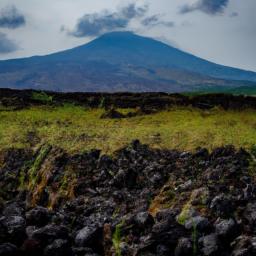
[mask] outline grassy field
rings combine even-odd
[[[256,143],[256,110],[236,111],[226,111],[218,109],[206,111],[190,108],[175,108],[157,113],[155,114],[117,120],[111,119],[99,119],[104,109],[86,109],[81,107],[70,105],[66,105],[62,107],[52,107],[48,106],[40,107],[35,107],[18,111],[7,111],[3,109],[0,110],[0,149],[14,147],[19,148],[39,145],[40,144],[47,143],[61,147],[70,152],[74,152],[83,151],[94,148],[102,149],[104,153],[111,153],[130,142],[133,139],[140,139],[143,143],[147,143],[154,147],[163,148],[175,148],[185,150],[192,150],[199,146],[206,147],[211,150],[213,147],[229,144],[233,144],[238,147],[242,147],[249,148]]]

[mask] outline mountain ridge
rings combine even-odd
[[[157,91],[176,92],[201,89],[203,87],[231,87],[250,86],[256,84],[256,73],[254,72],[224,66],[202,59],[156,40],[145,37],[139,36],[130,32],[110,32],[86,44],[67,50],[43,56],[34,56],[25,58],[0,61],[0,87],[6,87],[18,89],[29,88],[63,91]]]

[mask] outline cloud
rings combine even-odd
[[[160,15],[152,15],[154,16],[146,17],[146,18],[142,20],[141,24],[146,27],[152,27],[160,25],[168,27],[174,27],[175,25],[175,23],[174,22],[166,21],[161,20]]]
[[[146,13],[148,10],[148,5],[143,5],[145,6],[138,7],[133,3],[134,4],[130,4],[122,8],[120,13],[129,20],[138,17],[143,17]]]
[[[18,9],[14,6],[12,5],[6,7],[1,10],[0,11],[0,27],[4,28],[15,29],[19,27],[24,26],[26,22],[24,15],[20,13]]]
[[[232,12],[230,15],[231,18],[238,17],[239,15],[239,13],[237,12]]]
[[[182,6],[179,13],[184,14],[198,10],[203,12],[207,14],[214,15],[223,13],[229,2],[229,0],[196,0],[198,1],[193,4],[187,4]]]
[[[116,12],[111,12],[107,10],[100,12],[101,13],[86,14],[79,19],[74,30],[68,33],[76,37],[95,36],[108,32],[116,30],[124,29],[128,26],[130,21],[135,18],[140,18],[144,16],[148,10],[148,5],[138,7],[134,4],[130,4],[121,8]],[[61,30],[63,31],[63,27]]]
[[[3,54],[13,52],[17,50],[18,48],[16,44],[7,37],[5,33],[0,32],[0,54]]]

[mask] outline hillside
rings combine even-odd
[[[131,91],[136,92],[141,91],[158,92],[156,91],[171,92],[196,91],[205,90],[212,88],[223,89],[247,86],[254,87],[256,82],[256,73],[223,66],[212,63],[155,40],[143,37],[127,32],[113,32],[102,36],[85,45],[61,52],[45,56],[36,56],[29,58],[0,61],[0,87],[5,87],[21,89],[28,88],[49,90],[56,91],[88,91],[92,92],[101,91],[109,92],[118,91]]]

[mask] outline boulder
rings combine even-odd
[[[24,241],[23,245],[20,247],[22,248],[20,248],[23,253],[23,254],[27,256],[27,255],[31,256],[36,255],[40,255],[42,254],[42,250],[41,246],[43,246],[39,243],[40,242],[32,239],[28,239]]]
[[[31,210],[26,213],[26,220],[28,225],[34,225],[38,227],[46,226],[45,225],[49,223],[50,217],[50,213],[48,209],[43,207],[37,206],[37,207]]]
[[[248,203],[243,214],[243,216],[248,222],[250,226],[254,226],[256,223],[256,203]]]
[[[231,216],[234,210],[234,206],[232,200],[227,196],[223,194],[220,194],[213,198],[210,205],[210,208],[216,216],[225,218]]]
[[[9,240],[10,241],[16,245],[21,245],[26,238],[26,222],[24,218],[20,216],[13,216],[15,215],[8,217],[5,218],[5,225],[7,229],[7,233]]]
[[[3,243],[5,244],[0,244],[0,256],[18,256],[18,250],[16,246],[10,243]]]
[[[231,218],[230,219],[220,220],[215,223],[215,228],[217,236],[218,235],[222,242],[230,243],[238,234],[239,230],[238,226],[235,221]]]
[[[159,244],[156,249],[156,255],[161,256],[171,255],[170,254],[170,250],[168,246],[167,245]]]
[[[185,222],[185,228],[189,230],[194,229],[197,231],[202,232],[206,232],[210,231],[211,227],[210,223],[207,218],[200,216],[196,216],[191,218],[190,218],[186,221]]]
[[[77,246],[84,247],[88,246],[89,247],[97,241],[99,241],[102,234],[102,228],[100,228],[96,226],[87,226],[82,229],[78,231],[75,237],[75,243]]]
[[[74,255],[70,246],[70,244],[67,240],[57,239],[56,239],[49,245],[44,249],[44,256],[70,256]]]
[[[152,226],[154,223],[154,218],[147,212],[141,212],[136,215],[134,221],[135,219],[135,222],[139,228],[144,229],[149,228],[147,227],[152,227]]]
[[[25,211],[24,209],[19,203],[15,202],[10,204],[9,204],[5,207],[3,211],[3,215],[7,217],[14,216],[21,216],[23,215]]]
[[[127,256],[131,255],[131,250],[128,244],[124,242],[121,242],[120,245],[120,252],[122,256]]]
[[[157,222],[162,222],[166,221],[171,222],[175,222],[176,220],[176,216],[178,215],[179,211],[178,209],[165,209],[158,211],[155,218],[156,218]]]
[[[255,254],[252,254],[252,250],[253,250],[251,237],[244,235],[242,235],[238,237],[231,243],[231,247],[233,250],[231,255],[234,256],[251,256]]]
[[[213,256],[218,255],[219,251],[218,239],[216,234],[212,233],[212,234],[205,236],[199,239],[200,250],[204,256]]]
[[[115,186],[119,188],[126,187],[130,189],[134,187],[136,184],[136,180],[137,174],[134,170],[130,168],[130,169],[123,170],[125,169],[120,169],[116,175],[115,176],[113,181]]]
[[[45,246],[50,244],[53,243],[54,240],[58,239],[69,240],[69,234],[67,228],[63,226],[53,225],[55,224],[50,224],[46,226],[35,230],[35,231],[32,232],[31,239],[38,241],[40,243],[41,247],[45,247]]]
[[[178,242],[177,246],[175,250],[175,256],[189,256],[193,255],[193,248],[192,241],[188,238],[180,238]]]
[[[7,228],[5,224],[5,217],[1,217],[3,218],[0,218],[0,244],[4,243],[7,239],[8,237]]]

